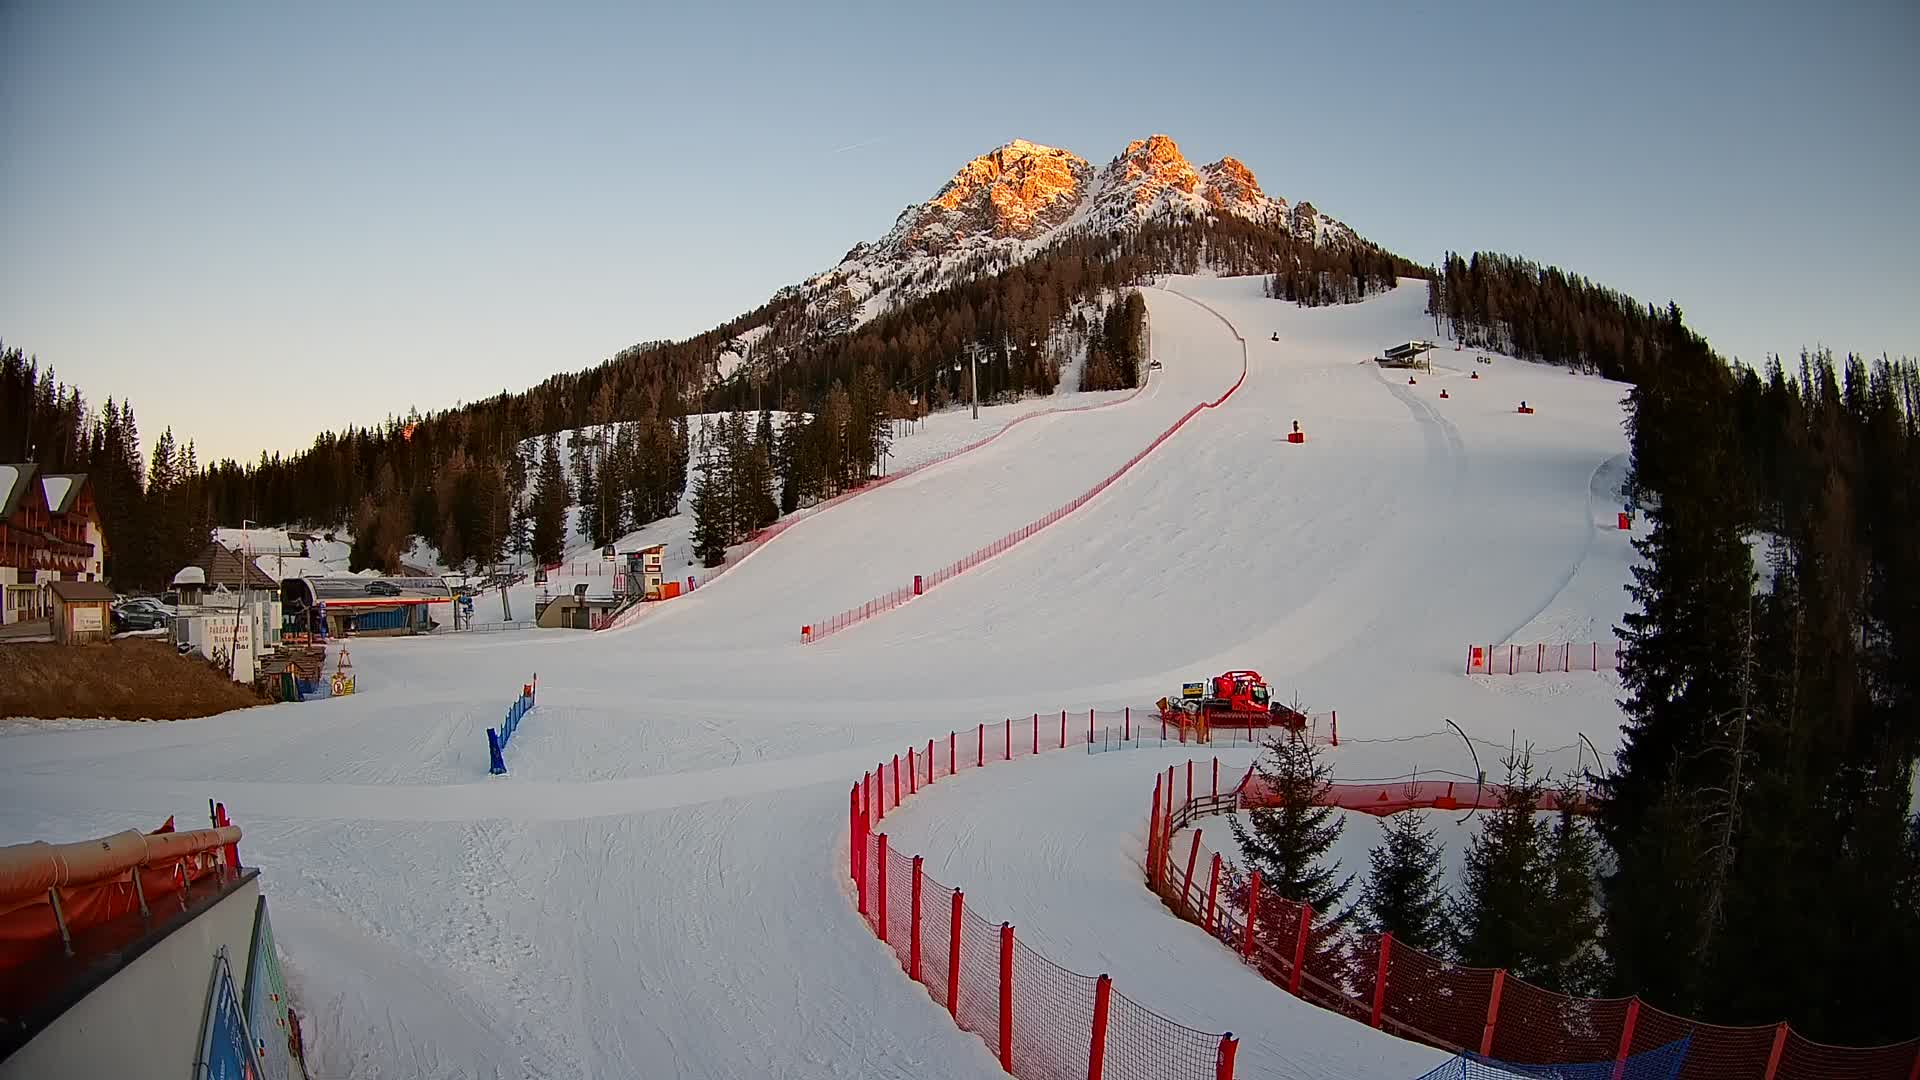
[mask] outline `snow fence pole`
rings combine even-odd
[[[1104,973],[1097,978],[1091,1034],[1088,1074],[1089,1080],[1102,1080],[1111,992],[1111,978]]]
[[[1000,929],[1000,963],[999,1058],[1003,1069],[1012,1074],[1013,983],[1013,961],[1014,929],[1011,924],[1002,922]],[[1772,1080],[1770,1072],[1768,1080]]]
[[[875,796],[877,812],[874,816],[875,821],[884,819],[886,809],[884,784],[885,772],[885,763],[877,763],[874,773],[875,779]]]
[[[1392,943],[1392,935],[1390,931],[1381,933],[1379,943],[1379,952],[1370,1022],[1371,1026],[1377,1029],[1381,1028],[1388,977]]]
[[[1624,1072],[1626,1060],[1629,1055],[1639,1012],[1640,999],[1636,996],[1630,1000],[1611,1076],[1612,1080],[1621,1080]],[[1491,1043],[1491,1019],[1489,1025],[1489,1033],[1484,1041],[1489,1047]],[[1482,1056],[1490,1055],[1490,1050],[1482,1050]]]
[[[1003,760],[1011,761],[1011,720],[1009,716],[1004,722],[1004,756]]]
[[[1032,726],[1033,728],[1032,735],[1032,751],[1036,756],[1040,751],[1038,732],[1038,719],[1037,714],[1033,714]]]
[[[1067,743],[1066,736],[1066,720],[1064,710],[1061,717],[1060,737],[1060,748],[1064,749]]]
[[[1314,910],[1310,904],[1301,904],[1300,925],[1296,939],[1293,968],[1289,982],[1289,992],[1301,997],[1302,976]]]
[[[917,768],[914,757],[915,748],[910,745],[907,759],[909,783],[909,794],[917,794]]]
[[[1217,756],[1213,758],[1212,769],[1212,788],[1211,793],[1212,797],[1217,798],[1219,794],[1219,760]]]
[[[915,982],[921,982],[922,954],[922,904],[923,882],[923,856],[915,855],[912,861],[911,900],[911,930],[909,976]]]
[[[1788,1031],[1788,1024],[1783,1020],[1777,1026],[1763,1080],[1775,1080],[1783,1053]]]
[[[949,749],[949,773],[950,777],[956,774],[957,770],[956,733],[950,730]]]
[[[1162,792],[1162,782],[1160,777],[1156,774],[1156,786],[1154,790],[1150,815],[1146,862],[1147,875],[1150,887],[1158,884],[1157,868],[1160,862],[1157,857],[1158,849],[1158,839]]]
[[[856,783],[853,787],[850,798],[850,875],[855,882],[858,901],[857,906],[859,913],[864,917],[867,912],[866,883],[860,867],[863,841],[860,831],[860,785]]]
[[[1260,872],[1256,869],[1251,876],[1242,946],[1243,957],[1250,958],[1253,950],[1258,904],[1261,882]]]
[[[959,975],[964,908],[963,891],[955,888],[951,895],[949,956],[947,974],[947,998],[946,1005],[951,1017],[957,1019],[957,1000],[960,982]]]
[[[1496,969],[1490,994],[1489,1005],[1479,1052],[1482,1057],[1491,1056],[1506,973],[1505,969]],[[1628,1031],[1631,1030],[1633,1019],[1637,1014],[1637,997],[1629,1005]],[[1619,1080],[1620,1066],[1616,1065],[1613,1080]]]
[[[1238,1040],[1233,1037],[1232,1032],[1223,1034],[1219,1047],[1216,1080],[1234,1080]]]
[[[1201,841],[1201,830],[1196,828],[1194,834],[1180,898],[1182,905],[1188,905],[1190,912],[1193,908],[1189,899]]]
[[[888,943],[888,880],[889,876],[888,837],[885,832],[877,834],[878,891],[876,916],[878,936],[883,943]]]
[[[495,729],[489,728],[487,732],[489,745],[490,767],[489,772],[494,775],[501,775],[506,773],[499,735]]]
[[[1215,852],[1212,857],[1204,925],[1209,933],[1214,933],[1217,905],[1217,900],[1221,869],[1221,856]]]
[[[977,728],[977,751],[976,768],[984,767],[984,724],[982,721]]]
[[[930,738],[926,753],[926,758],[928,773],[928,784],[932,785],[936,779],[935,760],[935,741]]]
[[[893,758],[893,802],[896,807],[901,803],[900,766],[900,756],[896,753]]]
[[[1193,794],[1194,762],[1191,758],[1187,761],[1185,798],[1182,804],[1182,809],[1185,810],[1191,806]]]

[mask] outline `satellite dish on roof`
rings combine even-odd
[[[187,566],[178,571],[172,579],[172,584],[176,586],[199,585],[205,586],[206,582],[206,574],[204,568],[197,566]]]

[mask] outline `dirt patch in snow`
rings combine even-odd
[[[152,640],[125,639],[102,645],[66,646],[43,643],[16,643],[0,646],[0,716],[173,720],[200,717],[265,703],[265,699],[249,687],[233,682],[202,659],[179,656],[169,644]]]

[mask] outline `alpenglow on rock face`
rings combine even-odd
[[[1169,136],[1159,134],[1132,142],[1105,166],[1097,167],[1070,151],[1017,139],[967,163],[927,202],[906,208],[883,238],[855,246],[838,266],[798,286],[831,329],[848,330],[898,304],[973,274],[990,273],[1031,257],[1059,238],[1081,231],[1113,233],[1160,218],[1193,219],[1231,216],[1283,230],[1298,240],[1336,248],[1360,242],[1351,230],[1305,203],[1292,204],[1264,193],[1250,168],[1230,156],[1196,170]]]

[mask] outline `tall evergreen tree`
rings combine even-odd
[[[1359,904],[1361,927],[1372,933],[1392,933],[1397,942],[1443,958],[1450,947],[1450,929],[1441,855],[1434,830],[1420,812],[1410,810],[1391,815],[1381,821],[1382,839],[1370,852],[1370,873],[1362,888]]]
[[[1288,899],[1308,903],[1328,926],[1345,915],[1336,913],[1354,878],[1341,875],[1338,861],[1329,855],[1344,826],[1338,810],[1323,803],[1331,785],[1332,766],[1323,761],[1317,744],[1296,735],[1269,738],[1254,768],[1272,804],[1248,810],[1246,825],[1236,817],[1229,822],[1247,868],[1261,872],[1264,887]]]
[[[725,561],[727,544],[726,503],[723,471],[716,457],[710,454],[703,462],[694,483],[692,503],[693,526],[691,540],[695,557],[706,567],[717,567]]]
[[[1497,808],[1484,817],[1479,833],[1470,841],[1466,854],[1461,885],[1454,904],[1455,954],[1465,966],[1506,968],[1529,981],[1544,982],[1551,976],[1545,961],[1545,922],[1540,908],[1548,883],[1544,838],[1535,814],[1544,787],[1534,775],[1529,752],[1519,751],[1505,758],[1506,782]]]
[[[557,438],[549,434],[545,439],[533,494],[532,521],[532,553],[540,563],[550,565],[562,560],[567,540],[567,515],[572,498],[560,461]]]
[[[1581,794],[1569,783],[1563,783],[1557,792],[1559,809],[1551,834],[1545,840],[1545,864],[1548,875],[1547,889],[1540,911],[1543,921],[1540,955],[1541,985],[1573,996],[1595,996],[1604,990],[1604,962],[1599,945],[1599,900],[1596,876],[1597,842],[1587,821],[1576,812]]]

